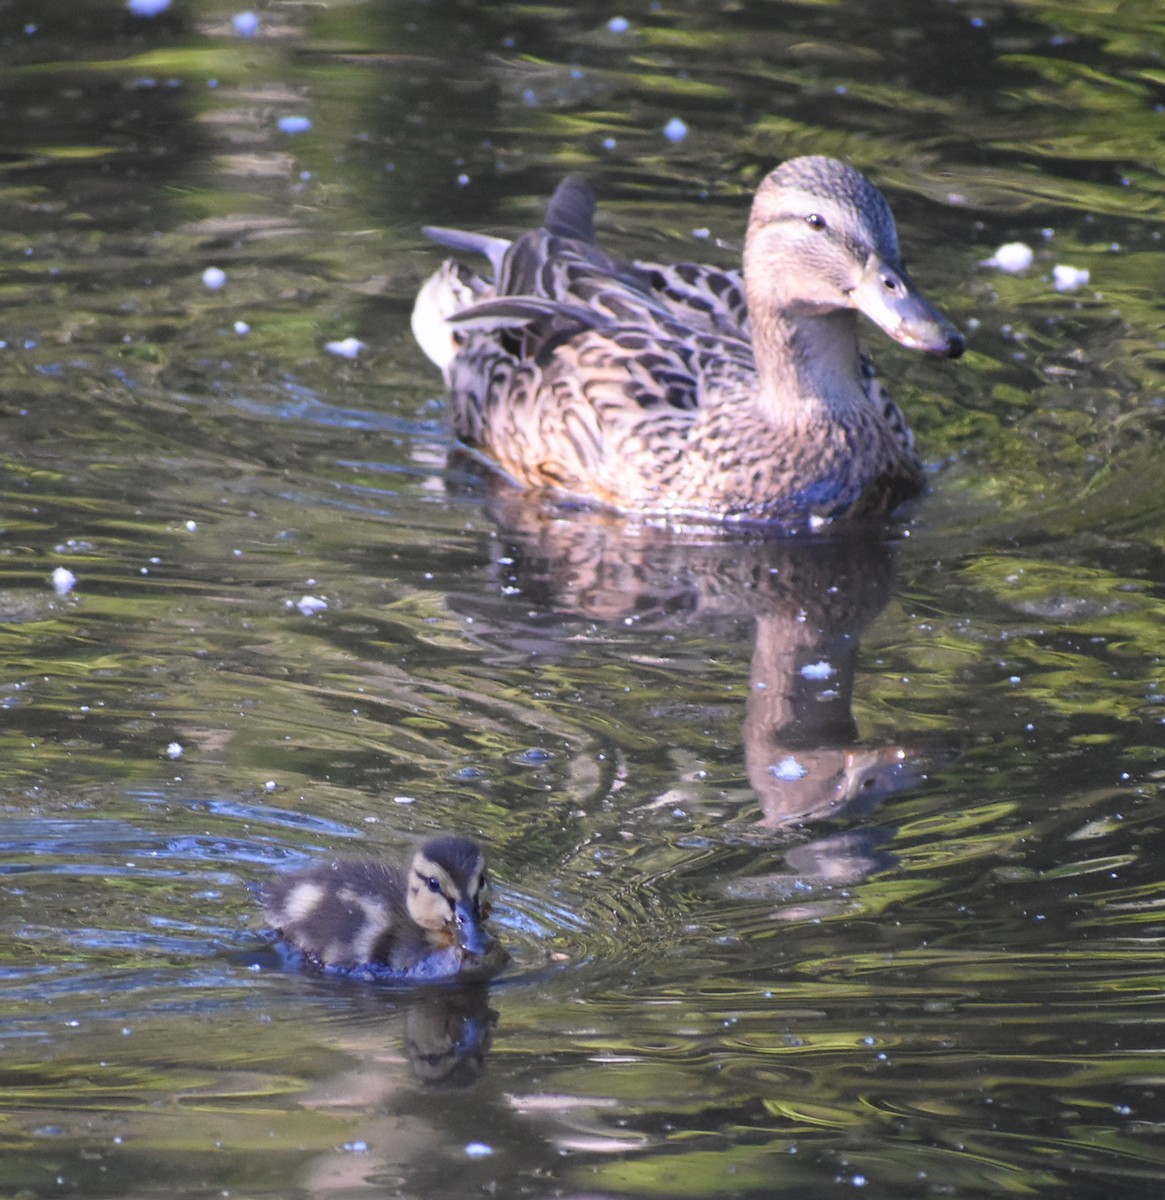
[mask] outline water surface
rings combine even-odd
[[[3,14],[0,338],[0,775],[2,1180],[12,1194],[726,1197],[1157,1197],[1163,1180],[1162,721],[1165,715],[1160,301],[1165,25],[1153,4],[786,3],[585,5],[327,4],[259,8],[257,32],[211,0],[137,17],[120,3],[38,3]],[[603,242],[628,255],[735,259],[753,187],[777,160],[804,152],[838,154],[870,173],[890,199],[913,275],[972,339],[959,364],[922,360],[865,331],[931,466],[931,494],[881,538],[779,539],[645,528],[596,514],[563,513],[484,487],[451,463],[439,382],[407,331],[413,292],[440,257],[418,232],[426,221],[508,233],[533,221],[562,173],[584,171],[600,193]],[[398,857],[431,829],[480,837],[502,886],[496,919],[515,966],[489,990],[399,992],[294,973],[263,936],[246,884],[307,857],[351,850]],[[1034,265],[1016,276],[982,265],[1002,242],[1032,246]],[[1088,284],[1058,292],[1053,267],[1087,269]],[[351,361],[325,348],[350,336],[364,345]]]

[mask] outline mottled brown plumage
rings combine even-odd
[[[429,235],[454,249],[485,254],[494,266],[492,282],[450,260],[422,287],[412,318],[418,342],[446,374],[455,433],[517,483],[639,513],[802,523],[887,512],[922,491],[923,471],[902,414],[879,386],[857,345],[857,312],[862,312],[903,345],[953,357],[963,352],[964,338],[919,294],[902,266],[893,219],[882,195],[862,174],[836,159],[809,157],[787,161],[763,180],[754,200],[745,245],[743,274],[690,263],[671,266],[614,260],[594,243],[592,192],[579,180],[565,179],[550,202],[544,226],[513,241],[430,227]]]
[[[403,978],[434,978],[455,975],[479,977],[492,973],[505,961],[505,954],[483,926],[489,914],[489,887],[483,851],[467,837],[445,836],[427,840],[414,854],[406,873],[394,866],[363,859],[342,859],[314,864],[302,870],[275,877],[260,889],[267,923],[314,965],[341,969],[379,968]]]

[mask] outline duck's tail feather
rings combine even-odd
[[[413,335],[426,356],[446,374],[459,348],[451,322],[459,312],[473,306],[482,298],[492,294],[492,288],[459,263],[448,261],[423,284],[417,295],[411,317]]]
[[[512,244],[508,239],[446,227],[432,226],[424,226],[421,231],[430,239],[457,252],[479,254],[489,259],[493,268],[495,279],[499,277],[503,258]]]
[[[543,227],[546,231],[554,236],[573,239],[591,244],[595,242],[594,216],[596,204],[595,195],[589,184],[579,177],[569,176],[561,181],[549,201]]]

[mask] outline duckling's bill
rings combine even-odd
[[[455,934],[458,945],[469,954],[483,955],[490,949],[493,939],[482,927],[473,903],[465,900],[460,900],[455,905],[454,912]]]

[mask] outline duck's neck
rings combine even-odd
[[[791,316],[769,308],[749,309],[758,378],[758,401],[777,424],[809,424],[821,421],[845,421],[857,414],[866,401],[857,331],[857,313],[846,311]]]

